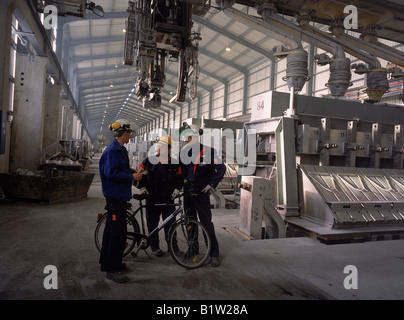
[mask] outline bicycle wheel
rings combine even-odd
[[[170,230],[168,244],[170,253],[175,262],[181,266],[188,269],[197,268],[204,264],[210,256],[211,246],[211,240],[208,231],[202,223],[192,218],[183,218],[176,221],[172,226]]]
[[[107,217],[107,213],[104,213],[99,219],[95,230],[94,239],[96,247],[99,252],[101,251],[102,241],[103,236]],[[127,232],[140,233],[140,228],[138,223],[136,219],[132,218],[131,213],[127,212],[126,216],[127,224]],[[133,237],[128,235],[127,238],[123,255],[124,257],[132,251],[136,244]]]

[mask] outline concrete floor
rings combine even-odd
[[[326,245],[308,238],[293,238],[270,240],[246,240],[227,231],[223,228],[238,226],[238,210],[213,209],[216,230],[221,250],[221,266],[215,269],[207,265],[195,270],[186,270],[176,264],[168,254],[160,258],[154,257],[150,258],[142,251],[137,258],[125,257],[130,283],[117,284],[109,280],[99,271],[98,256],[93,239],[97,213],[103,211],[104,201],[98,176],[96,176],[86,198],[61,204],[46,205],[33,202],[16,201],[0,201],[0,299],[121,299],[144,300],[275,300],[348,299],[404,299],[404,240],[399,240],[330,245]],[[348,275],[343,272],[347,265],[355,265],[358,273],[358,289],[344,289],[344,280]],[[49,275],[43,273],[46,265],[54,265],[57,269],[57,289],[44,289],[44,279]],[[97,173],[97,160],[89,169]]]

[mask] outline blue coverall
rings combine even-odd
[[[106,199],[107,207],[107,220],[103,236],[102,245],[99,262],[102,270],[109,272],[120,272],[122,265],[122,258],[125,247],[127,230],[126,225],[126,215],[127,203],[131,198],[131,188],[133,180],[132,170],[130,168],[128,154],[126,148],[120,145],[115,138],[112,143],[107,147],[100,158],[99,167],[103,194]]]

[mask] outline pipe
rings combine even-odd
[[[376,37],[376,32],[370,28],[368,28],[368,30],[363,31],[359,38],[363,39],[366,42],[375,45],[381,50],[386,53],[386,57],[380,56],[379,57],[396,64],[402,67],[404,67],[404,53],[394,48],[392,48],[378,41]]]
[[[310,20],[309,11],[303,8],[300,13],[298,20],[300,28],[309,32],[314,35],[315,43],[316,46],[331,53],[330,48],[335,48],[334,56],[331,60],[327,55],[323,54],[314,56],[318,64],[322,65],[329,64],[330,66],[330,77],[328,83],[325,84],[329,89],[333,97],[337,97],[344,96],[349,86],[352,86],[351,77],[350,59],[345,57],[345,53],[342,46],[332,41],[326,37],[318,30],[309,24]],[[317,40],[319,36],[320,40]]]
[[[293,34],[302,40],[312,44],[329,52],[333,52],[335,57],[337,57],[333,63],[330,63],[330,78],[327,84],[329,86],[331,94],[334,96],[339,96],[343,95],[351,84],[350,81],[350,69],[348,72],[348,61],[344,59],[345,55],[342,50],[342,49],[354,56],[355,56],[377,69],[380,69],[380,63],[376,57],[356,47],[348,47],[340,40],[334,37],[330,34],[326,34],[314,28],[307,26],[309,30],[305,30],[278,16],[274,3],[269,0],[263,6],[272,14],[266,14],[265,17],[267,23],[282,29],[288,33]],[[379,89],[383,86],[377,86],[377,97],[382,92],[386,92],[386,89]],[[374,98],[374,94],[369,91],[367,92],[372,95],[371,101],[372,100],[378,101]],[[341,69],[341,73],[337,71]]]
[[[309,24],[311,19],[309,15],[309,11],[306,9],[302,9],[298,18],[299,27],[304,30],[309,32],[309,36],[311,36],[312,40],[310,43],[317,47],[322,49],[333,54],[335,58],[345,58],[345,52],[342,46],[329,38],[328,38],[323,34]],[[277,16],[272,17],[276,21],[281,22]],[[297,28],[296,26],[292,25],[289,27]],[[282,20],[283,23],[287,21]]]
[[[258,7],[258,12],[266,23],[271,27],[277,27],[289,34],[294,34],[296,38],[300,38],[324,50],[333,54],[333,59],[328,59],[325,64],[330,64],[330,77],[329,81],[326,85],[330,88],[331,95],[335,97],[342,96],[346,93],[348,87],[353,84],[350,81],[351,77],[350,60],[345,57],[345,53],[341,45],[335,43],[335,42],[315,34],[313,32],[304,30],[286,21],[279,21],[276,8],[272,2],[267,2]]]
[[[372,55],[356,47],[349,47],[342,41],[334,37],[330,34],[325,33],[315,28],[311,27],[310,30],[305,30],[280,17],[277,15],[272,15],[270,23],[275,26],[283,26],[287,32],[300,36],[302,40],[329,52],[333,52],[324,48],[325,44],[331,46],[331,43],[334,43],[333,47],[337,48],[338,45],[344,51],[375,67],[376,68],[380,68],[380,62]],[[341,52],[338,54],[342,54]]]
[[[280,42],[286,44],[293,49],[297,49],[302,48],[301,42],[292,34],[288,34],[279,28],[277,27],[271,27],[271,29],[263,22],[236,9],[232,8],[232,0],[219,0],[218,3],[221,7],[223,11],[227,16],[240,22],[275,39]]]
[[[377,59],[378,63],[379,64],[373,65],[370,64],[370,68],[368,70],[364,70],[364,72],[367,72],[367,78],[366,80],[367,88],[366,92],[370,100],[376,102],[380,101],[383,95],[388,91],[389,87],[387,76],[387,69],[381,67],[380,63]],[[352,46],[361,48],[373,54],[381,57],[387,60],[391,61],[391,59],[380,52],[384,50],[378,50],[377,46],[367,43],[364,41],[346,34],[343,28],[340,24],[334,24],[330,26],[330,31],[339,39],[348,43]],[[362,65],[360,69],[365,69]]]
[[[269,36],[289,46],[291,49],[287,56],[287,65],[286,76],[283,80],[287,82],[289,89],[293,88],[297,92],[301,91],[306,81],[309,79],[308,74],[308,52],[303,50],[301,42],[296,36],[287,32],[281,28],[267,24],[232,7],[233,2],[230,0],[218,0],[217,2],[221,7],[227,16]]]
[[[294,92],[299,92],[303,87],[306,81],[309,79],[308,74],[308,55],[307,51],[303,50],[302,48],[298,48],[291,53],[287,56],[287,61],[286,76],[282,79],[287,82],[289,90],[291,91],[291,95],[293,96]],[[274,14],[274,7],[270,5],[262,5],[258,7],[257,11],[262,17],[263,21],[267,23],[270,18],[270,16]],[[284,34],[290,34],[282,28],[278,28],[270,24],[267,24],[267,28],[275,30],[278,29]]]
[[[398,55],[389,55],[389,52],[371,43],[366,42],[358,38],[352,36],[345,33],[343,26],[334,24],[330,26],[330,30],[335,37],[349,44],[353,47],[357,47],[361,49],[385,60],[390,61],[402,65],[403,63],[404,56]],[[373,65],[369,63],[373,68],[380,68],[380,63],[377,65]]]
[[[344,50],[353,55],[368,63],[371,68],[364,71],[367,72],[368,78],[367,84],[369,84],[367,91],[370,100],[375,101],[380,101],[381,97],[388,89],[387,74],[386,70],[381,68],[381,64],[376,57],[364,51],[360,48],[355,46],[348,46],[344,45],[342,40],[334,37],[330,33],[329,35],[313,27],[308,25],[307,20],[303,17],[302,21],[306,20],[306,23],[302,23],[307,30],[302,29],[285,20],[280,18],[277,14],[272,14],[268,16],[271,23],[277,26],[282,25],[286,28],[293,34],[300,33],[303,40],[313,44],[316,46],[318,45],[317,41],[312,41],[313,35],[319,36],[334,42],[341,46]],[[349,86],[350,82],[346,81],[347,77],[342,73],[328,82],[333,85],[333,94],[337,95],[341,95],[345,89]],[[340,63],[342,68],[346,68],[347,64],[342,59],[330,69],[330,71],[334,71]],[[264,5],[274,8],[271,12],[276,12],[273,2],[269,2]],[[345,83],[341,83],[341,79],[344,80]]]

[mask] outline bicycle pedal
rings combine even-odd
[[[130,253],[133,258],[136,258],[137,257],[137,253],[136,252],[132,252]]]

